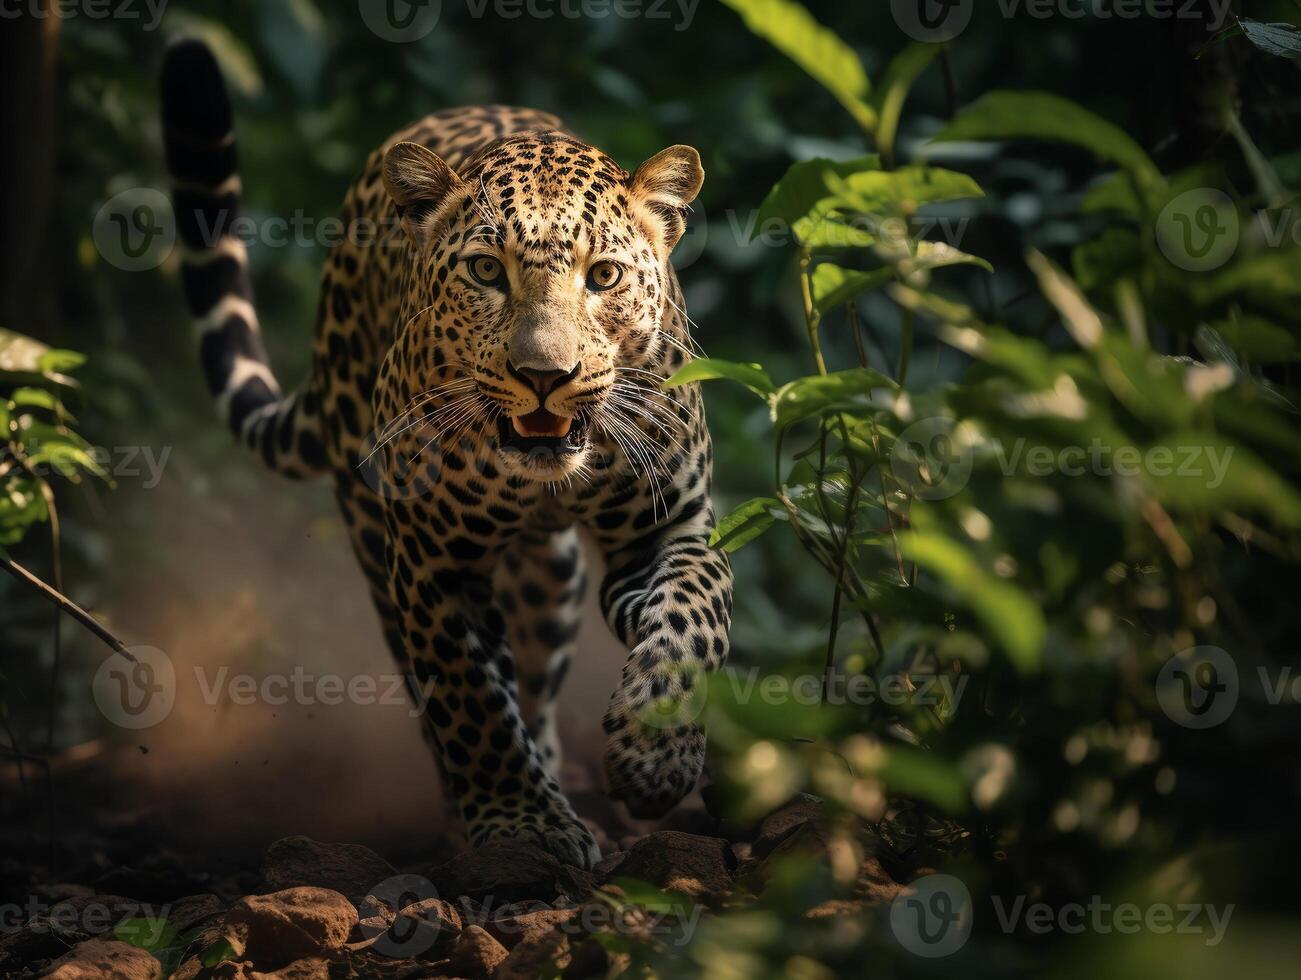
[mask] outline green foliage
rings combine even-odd
[[[752,31],[770,42],[824,86],[865,129],[875,125],[876,113],[868,102],[870,83],[856,53],[833,32],[817,22],[802,5],[792,0],[723,0],[727,5],[738,12]]]
[[[1071,143],[1087,149],[1103,160],[1118,164],[1130,174],[1143,195],[1156,193],[1163,183],[1160,173],[1146,152],[1122,130],[1070,101],[1045,92],[994,91],[983,96],[967,108],[933,139],[938,143],[961,140],[1043,139]]]
[[[0,427],[4,434],[4,450],[0,458],[0,554],[20,541],[32,526],[49,520],[52,494],[47,478],[52,473],[76,483],[85,472],[106,479],[105,469],[93,455],[90,445],[69,426],[75,422],[63,400],[76,389],[76,382],[66,374],[81,366],[86,358],[73,351],[53,349],[20,334],[0,329]]]
[[[201,934],[201,928],[196,926],[182,933],[166,918],[137,917],[124,920],[114,927],[114,939],[149,952],[161,964],[163,977],[170,977],[190,956],[197,956],[204,967],[210,968],[235,957],[235,950],[227,940],[218,940],[201,949],[195,949]]]
[[[1240,848],[1239,808],[1288,813],[1291,792],[1239,776],[1263,753],[1301,737],[1297,719],[1244,697],[1231,724],[1210,736],[1181,725],[1159,700],[1161,670],[1181,651],[1207,645],[1230,651],[1240,675],[1288,667],[1271,590],[1252,570],[1293,568],[1301,552],[1301,440],[1289,367],[1296,362],[1301,247],[1288,236],[1244,235],[1214,268],[1200,270],[1168,226],[1210,221],[1201,205],[1214,200],[1216,227],[1248,227],[1288,197],[1280,172],[1231,118],[1252,191],[1219,167],[1164,172],[1127,132],[1069,99],[1042,92],[992,91],[961,111],[931,140],[938,151],[960,141],[1008,141],[995,160],[1028,171],[1018,147],[1047,141],[1085,148],[1102,169],[1067,220],[1079,233],[999,264],[920,234],[911,218],[930,205],[984,198],[976,178],[958,170],[894,162],[894,143],[904,98],[939,51],[924,45],[905,49],[876,90],[868,133],[878,154],[795,162],[764,199],[759,219],[793,229],[804,325],[815,373],[775,386],[757,365],[710,360],[685,367],[669,384],[727,377],[764,398],[773,432],[772,479],[720,520],[711,544],[742,558],[799,548],[807,566],[822,569],[831,612],[822,661],[810,647],[786,654],[756,683],[739,674],[710,682],[707,711],[720,795],[729,816],[745,822],[801,791],[821,796],[853,826],[890,837],[900,799],[951,830],[919,860],[928,867],[961,867],[964,881],[1005,894],[1107,895],[1164,868],[1167,902],[1211,887],[1191,872],[1202,836]],[[749,974],[778,973],[783,956],[809,956],[827,965],[856,962],[848,951],[768,942],[756,916],[770,906],[788,921],[792,910],[772,884],[687,951],[704,973],[726,933]],[[945,690],[938,702],[836,702],[829,690],[843,676],[883,689],[899,677]],[[916,333],[962,364],[948,384],[909,378]],[[866,311],[896,311],[898,359],[886,364],[865,334]],[[810,670],[824,676],[819,703],[762,698],[764,680],[794,683]],[[1017,275],[1032,295],[998,310],[978,283],[987,275]],[[891,955],[888,936],[869,931],[858,939],[858,955]]]

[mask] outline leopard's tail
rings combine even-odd
[[[182,278],[189,309],[197,325],[201,362],[207,385],[225,420],[240,441],[260,454],[269,467],[290,476],[307,476],[328,468],[322,443],[319,401],[311,387],[284,397],[268,361],[255,309],[246,247],[238,235],[240,191],[231,109],[220,71],[211,51],[200,41],[184,38],[167,47],[161,82],[162,123],[167,162],[173,183],[172,196],[178,239],[183,251]]]

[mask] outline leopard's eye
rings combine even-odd
[[[468,259],[467,268],[471,276],[482,285],[503,287],[507,279],[503,263],[494,256],[486,255],[478,255]]]
[[[586,283],[588,289],[599,292],[611,289],[621,281],[623,274],[623,268],[614,262],[606,260],[595,263],[588,271]]]

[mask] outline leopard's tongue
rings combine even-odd
[[[512,417],[511,421],[516,432],[523,437],[563,437],[569,432],[573,418],[558,416],[542,408],[522,416]]]

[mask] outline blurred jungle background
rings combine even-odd
[[[770,676],[962,678],[962,695],[933,704],[779,704],[723,690],[710,700],[712,808],[727,827],[747,825],[801,791],[824,799],[846,841],[864,827],[902,875],[945,869],[975,896],[974,938],[948,960],[911,956],[880,914],[837,925],[802,913],[852,890],[836,860],[793,858],[670,959],[635,951],[659,972],[725,976],[861,974],[870,955],[884,973],[998,975],[1036,961],[1060,970],[1279,975],[1298,955],[1295,861],[1301,734],[1294,684],[1301,451],[1294,390],[1301,297],[1299,4],[1290,0],[1156,3],[953,3],[966,28],[942,38],[893,3],[807,2],[822,31],[786,0],[583,6],[441,2],[435,27],[414,41],[394,42],[348,0],[178,0],[105,18],[35,0],[6,7],[1,27],[0,393],[11,445],[0,465],[0,548],[132,644],[165,650],[180,679],[172,713],[153,728],[121,729],[97,710],[90,682],[110,650],[24,583],[0,575],[3,882],[20,890],[33,861],[54,875],[95,834],[238,854],[293,832],[408,854],[449,827],[431,764],[407,705],[208,703],[193,672],[385,674],[389,663],[328,487],[279,483],[233,445],[205,394],[172,254],[157,267],[128,272],[96,245],[96,215],[118,193],[166,188],[155,87],[167,36],[198,34],[215,48],[234,96],[246,214],[290,229],[250,244],[259,313],[275,370],[290,385],[307,372],[325,223],[369,150],[411,119],[444,106],[499,101],[550,109],[628,168],[673,142],[699,147],[708,177],[675,260],[705,361],[706,397],[716,453],[715,502],[737,575],[732,663]],[[1091,898],[1234,905],[1222,944],[1187,934],[1044,936],[999,928],[985,895],[1060,903]],[[622,658],[593,613],[561,709],[571,783],[603,819],[591,773],[602,711]],[[1219,479],[1169,472],[1038,472],[1012,447],[1088,447],[1233,453]],[[1173,662],[1204,679],[1208,649],[1227,650],[1237,708],[1213,725],[1162,700]],[[46,463],[52,500],[17,460],[26,439]],[[1232,226],[1234,250],[1214,254],[1214,230]]]

